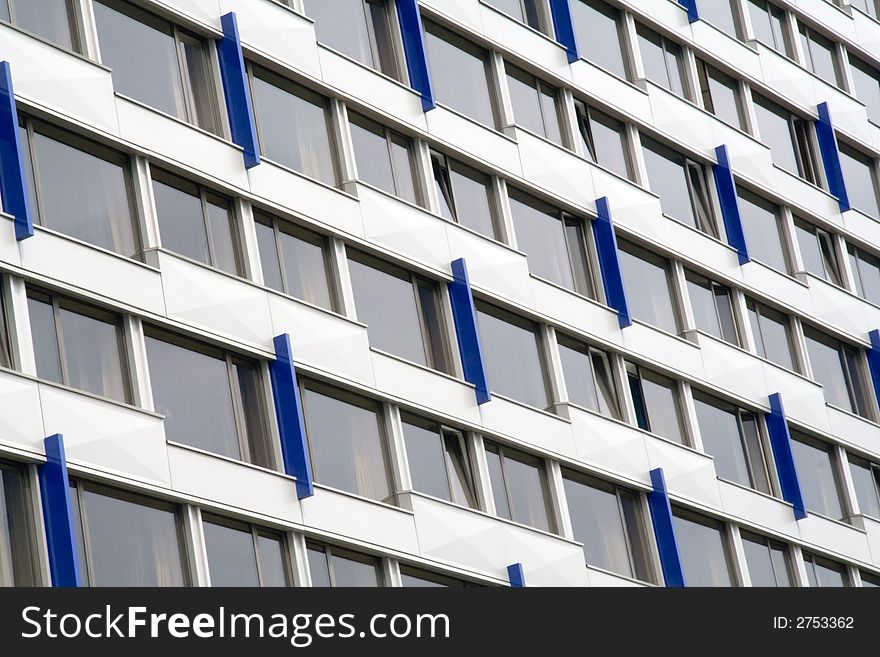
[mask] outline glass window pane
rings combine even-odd
[[[425,22],[426,47],[433,86],[438,101],[487,126],[494,127],[494,117],[485,64],[486,55],[484,51],[454,35],[450,32],[431,23]]]
[[[835,58],[835,46],[833,42],[799,22],[799,31],[806,61],[807,68],[831,85],[839,86],[839,80]]]
[[[643,400],[647,413],[651,432],[679,443],[684,443],[684,436],[682,432],[679,408],[674,381],[649,371],[641,370],[641,391]]]
[[[559,145],[562,145],[562,136],[559,118],[559,111],[557,107],[557,90],[543,83],[539,83],[539,101],[541,106],[544,128],[544,133],[547,139]]]
[[[40,378],[59,383],[63,382],[62,370],[53,307],[51,303],[28,295],[28,310],[37,369],[37,374]]]
[[[751,257],[783,273],[787,273],[787,263],[782,239],[777,206],[741,188],[737,188],[741,216],[748,248]]]
[[[396,194],[403,199],[413,203],[417,203],[411,152],[412,144],[409,139],[392,133],[389,146],[394,167]]]
[[[851,401],[846,374],[841,357],[841,344],[834,339],[805,326],[804,335],[814,380],[822,385],[825,396],[827,402],[852,412],[857,412]]]
[[[332,557],[333,585],[337,587],[379,587],[379,580],[378,565],[374,560],[366,558],[348,558],[350,553],[334,551]]]
[[[278,233],[279,246],[283,262],[283,270],[287,293],[291,295],[327,309],[333,309],[333,297],[328,276],[329,266],[325,240],[320,236],[292,226],[284,226]]]
[[[350,131],[358,167],[358,176],[362,181],[375,186],[391,194],[395,194],[394,176],[384,128],[353,113],[350,116]]]
[[[848,245],[848,251],[856,284],[857,293],[864,298],[874,304],[880,304],[880,259],[852,245]]]
[[[869,120],[880,125],[880,71],[851,54],[849,55],[850,67],[855,88],[855,93],[860,101],[866,105]]]
[[[644,136],[642,141],[645,160],[650,186],[660,197],[661,207],[664,213],[694,228],[699,228],[691,201],[685,165],[685,157],[672,150]]]
[[[331,185],[336,185],[336,174],[326,105],[327,101],[322,97],[306,89],[263,70],[255,68],[252,83],[254,110],[260,133],[262,151],[267,157],[304,174]]]
[[[616,393],[607,355],[565,338],[560,338],[559,343],[560,356],[569,399],[571,402],[612,417],[619,418]]]
[[[374,54],[374,60],[378,60],[378,68],[385,74],[398,80],[402,79],[400,67],[397,60],[394,32],[397,30],[395,6],[385,0],[367,0],[366,6],[368,21],[373,33],[374,42],[373,46]]]
[[[415,490],[448,500],[452,500],[446,472],[445,456],[442,438],[438,425],[412,418],[402,420],[407,457],[413,486]]]
[[[845,570],[843,566],[834,562],[820,558],[808,553],[804,553],[804,559],[810,587],[846,587],[846,579]]]
[[[531,323],[478,303],[477,308],[477,315],[480,338],[488,378],[491,383],[493,391],[539,408],[546,408],[548,404],[548,393],[545,385],[543,363],[539,349],[537,326]],[[510,354],[517,354],[517,358],[511,358]]]
[[[530,273],[570,289],[575,289],[571,266],[569,262],[563,224],[559,211],[535,199],[511,189],[509,193],[511,211],[519,249],[527,253]]]
[[[14,4],[15,20],[16,24],[27,30],[59,45],[68,50],[77,50],[73,14],[73,8],[70,0],[41,0],[37,2],[33,0],[15,0]]]
[[[723,32],[734,38],[737,38],[737,28],[731,0],[700,0],[698,5],[700,17]]]
[[[542,115],[542,109],[537,88],[537,82],[533,76],[505,62],[505,67],[507,75],[507,83],[515,118],[516,124],[543,137],[549,137],[546,132]]]
[[[259,534],[257,538],[257,548],[259,560],[261,583],[262,587],[284,587],[288,585],[285,566],[284,549],[284,542],[280,537],[270,536]]]
[[[640,24],[637,24],[637,32],[639,49],[642,59],[645,77],[656,84],[671,91],[672,85],[666,65],[666,55],[664,49],[662,37],[656,33]]]
[[[784,55],[788,53],[784,35],[784,15],[782,11],[764,0],[748,0],[748,8],[755,36],[757,40]]]
[[[842,143],[839,146],[840,159],[846,186],[846,190],[852,206],[875,218],[880,220],[880,206],[878,202],[876,180],[874,172],[875,161]]]
[[[739,87],[738,81],[726,74],[703,62],[697,62],[700,70],[701,85],[706,84],[704,92],[711,100],[711,106],[705,107],[721,120],[737,128],[743,128],[742,117],[740,108]]]
[[[735,345],[738,344],[736,325],[733,314],[729,289],[687,269],[685,275],[687,283],[688,294],[697,329]]]
[[[132,587],[183,586],[186,582],[177,516],[172,506],[163,504],[149,504],[130,495],[85,487],[81,501],[85,519],[84,530],[88,540],[89,551],[90,583],[94,586]]]
[[[426,571],[405,566],[401,566],[401,579],[403,587],[419,587],[428,588],[451,587],[461,587],[465,585],[462,581]]]
[[[116,91],[183,120],[187,119],[186,106],[178,61],[177,47],[170,24],[136,8],[114,2],[98,2],[93,4],[100,46],[102,62],[112,69],[113,86]],[[38,3],[28,2],[23,4],[33,5]]]
[[[723,405],[695,391],[694,402],[700,432],[706,452],[714,456],[715,468],[718,476],[748,487],[752,486],[746,454],[740,432],[736,409],[731,406]]]
[[[358,320],[366,324],[371,346],[394,354],[422,365],[428,365],[426,349],[422,335],[419,310],[411,278],[407,272],[353,252],[349,258],[349,264]]]
[[[547,531],[551,530],[547,506],[545,484],[543,478],[542,468],[538,460],[523,456],[513,456],[505,452],[503,459],[504,479],[507,490],[507,495],[510,505],[512,520]]]
[[[264,284],[277,291],[283,291],[283,287],[281,275],[281,269],[276,242],[275,231],[270,221],[266,223],[258,218],[255,222],[255,227]]]
[[[35,162],[40,184],[40,220],[44,226],[90,243],[130,257],[137,253],[129,201],[129,187],[122,156],[118,156],[115,161],[104,159],[35,131],[33,142]]]
[[[832,283],[839,284],[838,271],[835,252],[831,236],[826,232],[800,219],[795,218],[795,229],[804,267],[807,272]]]
[[[210,260],[201,200],[197,186],[181,180],[173,180],[160,172],[154,171],[152,184],[162,243],[164,247],[203,263],[210,264]]]
[[[348,401],[336,396],[328,389],[322,386],[310,384],[304,390],[303,401],[307,432],[316,482],[377,500],[385,500],[391,493],[378,405],[370,401],[352,398]]]
[[[494,446],[487,445],[486,450],[486,456],[490,480],[496,512],[500,518],[512,519],[510,506],[507,495],[506,485],[505,485],[500,453]]]
[[[64,355],[68,385],[97,394],[126,402],[126,387],[120,355],[119,328],[115,322],[101,320],[81,314],[62,306],[59,311],[59,317],[64,350]]]
[[[311,546],[307,547],[307,554],[312,587],[330,587],[331,583],[329,569],[328,557],[324,549]]]
[[[443,435],[444,454],[451,492],[453,502],[473,508],[477,507],[473,473],[467,448],[463,436],[457,432],[445,431]]]
[[[315,29],[317,40],[368,66],[378,68],[374,62],[369,33],[364,12],[364,0],[335,0],[331,2],[324,0],[305,0],[305,14],[315,21]],[[343,15],[347,20],[339,20]]]
[[[698,521],[689,514],[684,515],[674,508],[674,527],[678,542],[686,582],[689,587],[723,587],[732,586],[733,582],[728,562],[721,524],[707,519]]]
[[[880,519],[880,466],[874,466],[870,462],[850,456],[849,465],[854,487],[856,492],[859,509],[862,514]]]
[[[452,161],[449,170],[450,183],[454,197],[456,218],[459,223],[489,237],[496,237],[491,208],[491,182],[488,175]]]
[[[239,529],[205,520],[203,524],[211,582],[213,587],[260,587],[253,537],[248,527]]]
[[[266,421],[266,409],[264,403],[262,388],[262,379],[259,367],[253,363],[236,359],[232,364],[233,384],[236,388],[236,397],[240,405],[241,423],[243,434],[243,440],[247,447],[250,462],[267,467],[271,467],[273,459],[269,451],[269,431]]]
[[[30,508],[31,504],[27,489],[24,473],[18,468],[0,463],[0,587],[15,586],[33,586],[37,584],[32,543],[33,534],[31,523]]]
[[[589,121],[589,133],[591,144],[586,147],[587,153],[594,151],[595,158],[598,164],[607,168],[625,178],[631,178],[631,171],[627,154],[626,131],[624,123],[590,107],[587,117],[580,116],[579,121]]]
[[[207,44],[203,40],[181,33],[179,37],[181,45],[184,65],[193,100],[195,116],[190,119],[201,127],[218,135],[222,135],[221,124],[217,116],[217,94],[214,84],[214,73]]]
[[[146,346],[152,391],[156,412],[165,415],[164,425],[167,439],[237,459],[242,458],[235,422],[227,363],[219,356],[213,356],[147,335]]]
[[[798,159],[789,123],[791,114],[772,102],[757,94],[753,94],[755,110],[761,141],[770,147],[772,159],[775,164],[795,175],[799,175]]]
[[[781,543],[759,536],[742,532],[742,542],[752,587],[791,587],[791,582],[785,546]]]
[[[233,214],[227,201],[209,196],[206,205],[207,220],[209,228],[211,245],[213,253],[213,266],[232,274],[239,273],[238,261],[236,253],[236,245],[234,221]]]
[[[664,259],[627,242],[619,241],[618,246],[621,269],[631,312],[634,317],[673,334],[678,332],[677,318],[672,299],[668,270],[668,262]]]
[[[808,510],[837,520],[843,516],[843,510],[836,475],[834,471],[833,458],[830,446],[794,433],[792,437],[792,448],[799,478]]]
[[[749,318],[758,355],[769,360],[789,370],[795,370],[789,319],[784,314],[757,303],[747,298],[747,306]]]
[[[573,23],[581,55],[585,58],[621,78],[626,79],[627,74],[619,20],[621,12],[599,0],[576,0],[570,3]]]

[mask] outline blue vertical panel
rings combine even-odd
[[[729,244],[737,251],[740,264],[744,264],[750,261],[748,250],[743,228],[734,178],[730,164],[728,149],[726,145],[721,145],[715,148],[717,163],[713,168],[713,172],[726,232]]]
[[[62,434],[55,434],[46,438],[44,442],[47,462],[38,467],[42,505],[52,583],[53,587],[77,587],[81,585],[81,577],[70,493],[70,487]]]
[[[479,336],[475,306],[470,286],[466,263],[462,257],[451,263],[453,280],[448,286],[465,380],[475,385],[477,403],[482,404],[491,400]]]
[[[396,5],[411,87],[421,95],[423,110],[428,111],[434,109],[436,105],[427,57],[424,30],[418,6],[418,0],[397,0]]]
[[[664,578],[666,586],[679,588],[686,586],[685,579],[675,532],[673,518],[664,475],[662,468],[657,468],[650,471],[651,480],[653,489],[648,495],[649,506]]]
[[[285,472],[296,478],[297,495],[299,499],[312,496],[314,492],[313,479],[300,393],[297,380],[289,335],[285,333],[274,337],[276,358],[270,365],[270,375],[273,393],[273,397],[280,436]]]
[[[618,312],[619,327],[623,328],[632,324],[620,264],[616,237],[607,196],[596,200],[598,217],[593,223],[594,234],[608,306]]]
[[[522,563],[518,562],[513,564],[508,565],[507,570],[511,587],[514,588],[526,588],[526,583]]]
[[[686,9],[689,23],[694,23],[700,19],[697,4],[697,0],[678,0],[679,4]],[[711,2],[718,2],[723,0],[708,0]]]
[[[557,42],[566,48],[569,63],[574,62],[580,58],[573,22],[569,0],[550,0],[550,4],[556,38]]]
[[[806,518],[807,514],[791,445],[791,438],[780,393],[775,393],[769,396],[771,411],[766,417],[767,426],[783,497],[787,501],[793,505],[794,513],[796,519]]]
[[[851,208],[843,175],[837,140],[833,125],[829,107],[827,102],[822,102],[817,107],[819,117],[816,123],[816,132],[830,193],[837,198],[840,211],[843,212]]]
[[[250,168],[260,164],[260,152],[249,85],[240,40],[240,36],[235,12],[230,12],[220,17],[224,36],[218,43],[218,53],[225,98],[232,135],[233,142],[243,148],[245,167]]]
[[[32,213],[20,137],[16,103],[14,96],[10,65],[4,60],[0,65],[0,190],[4,211],[13,216],[16,239],[21,240],[34,235]]]
[[[869,332],[869,339],[871,344],[870,348],[866,350],[868,363],[870,371],[876,398],[880,403],[880,330],[875,329]]]

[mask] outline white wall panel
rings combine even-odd
[[[871,555],[866,531],[838,522],[809,513],[807,518],[800,520],[798,524],[801,536],[805,542],[820,546],[824,549],[834,552],[849,559],[864,562],[871,562]]]
[[[722,507],[718,481],[713,458],[709,456],[659,438],[648,437],[645,442],[650,469],[663,468],[668,490],[671,496],[677,498],[686,498],[702,505],[717,508]]]
[[[480,124],[442,106],[438,106],[427,114],[428,131],[436,138],[468,152],[479,159],[489,163],[515,176],[522,176],[521,164],[516,143],[495,130]]]
[[[483,426],[490,432],[495,432],[547,451],[565,454],[574,454],[571,425],[568,421],[548,413],[538,412],[531,408],[493,394],[493,399],[479,407]],[[488,386],[492,388],[491,375]]]
[[[25,449],[38,453],[43,453],[43,440],[48,435],[44,427],[39,390],[36,381],[5,371],[0,371],[0,427],[0,440],[3,444]]]
[[[797,521],[794,516],[792,505],[781,500],[770,497],[731,483],[719,480],[718,484],[721,496],[723,510],[735,518],[746,521],[749,525],[766,529],[779,535],[787,536],[794,539],[799,538],[800,534]]]
[[[635,428],[576,408],[570,408],[575,456],[579,460],[607,471],[640,481],[646,485],[650,485],[648,453],[645,444],[654,438]]]
[[[521,158],[523,177],[531,183],[554,193],[580,206],[592,206],[596,198],[589,164],[569,151],[521,129],[515,129]]]

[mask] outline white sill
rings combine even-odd
[[[314,480],[313,484],[316,489],[320,489],[338,494],[355,499],[389,510],[403,514],[413,516],[413,512],[409,510],[384,501],[366,497],[362,495],[346,490],[333,487]],[[302,504],[308,504],[309,498],[303,498]],[[394,497],[397,493],[391,492],[389,496]]]
[[[252,463],[224,455],[202,448],[172,440],[166,439],[167,445],[203,455],[211,458],[223,461],[285,479],[296,481],[296,477],[287,474],[281,471]]]
[[[232,142],[226,135],[219,135],[174,115],[166,112],[150,105],[145,102],[114,90],[114,95],[119,98],[187,128],[191,129],[208,137],[221,142],[225,145],[237,150],[242,153],[244,148]],[[225,107],[221,108],[218,101],[216,105],[217,112],[226,112]]]

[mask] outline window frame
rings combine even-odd
[[[722,553],[728,574],[731,589],[739,586],[740,582],[736,572],[736,566],[737,558],[727,530],[729,524],[724,520],[716,518],[674,503],[671,508],[673,517],[673,526],[675,517],[681,520],[719,531],[718,532],[722,547]]]
[[[791,40],[791,36],[786,25],[786,11],[768,0],[747,0],[747,9],[748,19],[753,26],[754,24],[753,11],[751,8],[753,6],[767,16],[767,23],[770,28],[770,32],[773,37],[774,44],[768,44],[761,40],[755,36],[754,40],[759,43],[766,46],[786,58],[793,59],[793,53],[794,49]],[[776,43],[776,34],[773,28],[773,19],[779,20],[782,28],[781,36],[783,42],[780,44]],[[763,7],[758,6],[759,2],[763,3]]]
[[[792,316],[785,312],[770,306],[752,297],[745,296],[747,314],[752,312],[756,314],[759,333],[756,336],[750,320],[750,328],[754,345],[754,355],[767,361],[783,369],[789,369],[772,358],[768,355],[767,344],[764,339],[761,318],[765,316],[771,321],[776,321],[764,312],[768,310],[779,315],[784,318],[784,325],[789,352],[792,364],[792,372],[802,374],[804,370],[803,356],[796,347],[796,340],[795,329]],[[761,351],[765,354],[759,353],[759,339]]]
[[[514,447],[509,447],[497,441],[490,440],[484,443],[483,450],[498,454],[502,478],[501,485],[503,489],[511,517],[507,518],[495,510],[495,517],[515,523],[522,526],[552,534],[557,534],[558,528],[550,492],[549,474],[547,470],[547,461],[544,457],[532,454]],[[515,519],[513,511],[514,507],[511,497],[506,464],[507,459],[513,460],[536,469],[538,473],[542,495],[542,505],[546,514],[548,528],[544,529],[530,525],[523,521]],[[494,492],[489,475],[489,491],[494,502]]]
[[[827,455],[830,469],[834,493],[841,512],[840,518],[829,515],[823,510],[811,509],[805,498],[804,503],[808,513],[839,522],[847,523],[848,513],[848,504],[846,494],[846,485],[841,470],[841,466],[848,468],[850,464],[840,464],[835,444],[815,437],[795,427],[791,432],[791,441],[799,443]],[[797,458],[794,457],[795,468],[797,465]],[[803,474],[799,481],[803,482]]]
[[[308,562],[308,550],[323,553],[326,560],[330,588],[337,588],[333,557],[337,555],[346,559],[375,567],[377,588],[387,587],[382,566],[382,557],[376,556],[327,543],[306,539],[306,558]],[[309,565],[309,572],[311,580],[311,569]]]
[[[14,471],[20,478],[24,513],[21,519],[27,532],[26,541],[28,553],[28,572],[23,575],[30,580],[24,583],[20,582],[20,575],[14,572],[10,573],[13,579],[8,585],[17,587],[28,586],[41,586],[43,579],[43,567],[39,559],[40,549],[40,539],[38,535],[37,516],[38,510],[30,503],[35,492],[35,483],[30,474],[27,464],[6,459],[0,457],[0,474],[4,471]],[[0,501],[6,509],[6,514],[10,513],[5,504],[4,493],[6,484],[5,480],[0,490]],[[14,545],[10,558],[14,562]],[[7,519],[3,518],[0,522],[6,523]]]
[[[840,256],[837,249],[835,234],[799,216],[795,215],[793,219],[796,238],[801,256],[802,265],[805,273],[818,277],[819,275],[810,271],[803,257],[803,247],[800,243],[800,235],[808,234],[815,240],[816,248],[819,254],[823,270],[821,278],[830,284],[840,287],[844,287],[843,283],[844,279]]]
[[[863,350],[858,348],[847,342],[816,328],[810,324],[803,324],[804,341],[808,339],[807,333],[814,334],[809,339],[820,343],[824,342],[827,348],[829,340],[837,343],[837,352],[851,408],[842,410],[873,422],[877,414],[875,396],[870,393],[873,388],[873,383],[870,379],[869,370],[866,366]],[[852,376],[858,376],[861,389],[864,393],[864,399],[860,400],[856,394],[856,386]],[[812,372],[813,365],[811,360],[810,367],[813,381],[823,386],[815,377],[815,372]],[[859,405],[864,405],[865,416],[859,412]],[[858,371],[853,373],[850,363],[854,363]],[[830,402],[826,399],[826,403],[838,408],[837,404]],[[808,346],[806,352],[806,358],[810,358]]]
[[[725,72],[701,58],[696,58],[697,79],[699,87],[699,97],[702,108],[714,116],[723,123],[743,132],[747,132],[747,126],[746,113],[743,100],[741,81],[736,77]],[[716,99],[713,97],[709,80],[713,78],[713,72],[729,79],[734,85],[734,107],[737,118],[737,124],[733,125],[729,123],[720,116],[716,110]],[[716,83],[725,84],[716,78]],[[711,0],[715,2],[723,0]]]
[[[80,5],[74,0],[64,0],[68,17],[68,28],[71,40],[71,51],[81,56],[86,57],[86,30],[83,17],[80,11]],[[18,23],[15,17],[15,4],[20,1],[30,2],[34,0],[10,0],[6,4],[10,17],[8,24],[40,40],[66,51],[68,51],[66,47],[38,33],[29,30]]]
[[[873,484],[873,490],[877,507],[880,508],[880,464],[870,459],[858,455],[851,452],[847,452],[846,467],[851,470],[853,466],[860,467],[868,470]],[[859,506],[859,515],[875,518],[863,508],[858,494],[859,489],[855,488],[855,494],[856,501]],[[876,519],[880,521],[880,513]]]
[[[795,575],[795,566],[792,557],[792,549],[791,544],[768,537],[745,529],[740,529],[742,542],[748,541],[766,548],[769,555],[774,546],[782,549],[788,583],[785,588],[795,587],[797,579]],[[776,581],[776,588],[780,587],[778,576],[771,556],[770,562],[774,577]],[[744,560],[746,572],[751,576],[747,556]]]
[[[631,146],[626,122],[593,107],[588,103],[576,97],[574,99],[575,119],[580,137],[585,146],[585,158],[595,165],[616,175],[621,175],[621,173],[613,170],[606,164],[601,163],[598,158],[592,126],[593,121],[604,123],[599,119],[593,117],[593,112],[598,112],[619,123],[621,127],[620,136],[622,156],[624,163],[625,171],[624,178],[632,182],[635,177],[634,172],[635,168],[631,152]]]
[[[703,333],[737,347],[741,347],[743,341],[741,323],[737,309],[738,305],[735,299],[736,289],[718,282],[692,269],[685,268],[685,286],[688,292],[688,300],[693,314],[694,304],[689,286],[694,285],[706,289],[703,282],[708,283],[708,291],[712,296],[712,306],[719,329],[720,336],[715,336],[698,326],[694,316],[694,330]],[[731,342],[725,334],[725,322],[722,318],[719,309],[719,291],[724,291],[730,311],[734,334]]]
[[[594,358],[604,359],[607,365],[607,371],[609,376],[608,387],[613,396],[613,405],[610,409],[610,417],[619,420],[623,420],[623,397],[614,376],[614,362],[615,354],[598,348],[577,338],[561,333],[557,333],[557,343],[561,346],[580,353],[588,358],[590,362],[590,376],[598,398],[602,396],[599,391],[604,388],[597,375],[594,363]],[[601,404],[597,398],[597,409],[592,409],[572,400],[568,394],[567,403],[572,406],[607,417],[601,410]],[[563,380],[565,380],[564,366],[562,370]],[[566,389],[568,385],[566,380]]]
[[[815,29],[800,19],[796,17],[796,35],[800,40],[804,57],[803,68],[824,82],[844,91],[844,70],[839,57],[838,42]],[[834,72],[835,82],[824,79],[815,69],[813,47],[821,47],[820,41],[825,41],[829,43]]]
[[[633,405],[633,418],[635,427],[652,435],[673,443],[689,447],[692,441],[692,437],[685,418],[684,410],[684,401],[682,393],[680,380],[666,375],[649,368],[645,368],[640,364],[631,360],[627,360],[624,365]],[[670,388],[673,396],[675,414],[678,427],[682,440],[680,442],[656,432],[651,426],[650,413],[645,398],[642,386],[643,372],[649,372],[649,377],[653,376],[669,380],[673,384]],[[639,405],[641,407],[648,426],[647,429],[641,426],[639,420]],[[634,382],[639,392],[638,399],[631,393]]]
[[[659,47],[663,53],[663,62],[666,73],[666,82],[669,86],[654,80],[647,76],[647,72],[643,70],[645,75],[644,79],[664,89],[669,93],[692,103],[694,94],[687,73],[687,64],[686,46],[668,37],[642,21],[635,21],[635,40],[638,46],[640,55],[643,63],[645,54],[641,52],[641,40],[651,41],[650,38],[639,33],[640,29],[654,34],[661,42]],[[669,64],[670,57],[676,61],[678,66],[678,74],[677,79],[681,81],[682,91],[681,97],[674,90],[673,77]],[[677,55],[672,51],[677,48],[679,50]],[[670,44],[675,47],[671,49]]]
[[[278,541],[281,552],[283,573],[286,587],[293,586],[292,568],[288,556],[288,546],[285,533],[258,526],[250,522],[237,520],[205,511],[201,511],[201,523],[209,523],[240,531],[251,535],[259,587],[265,587],[261,563],[259,543],[259,537],[265,537]],[[205,560],[208,566],[207,570],[210,578],[210,567],[209,560]],[[207,551],[207,538],[205,543]],[[215,586],[212,581],[211,587]]]
[[[535,92],[535,98],[541,119],[542,133],[538,133],[516,120],[516,107],[511,98],[511,103],[515,127],[565,149],[572,150],[566,138],[564,126],[565,121],[561,88],[554,86],[523,68],[504,58],[504,84],[509,85],[508,78],[512,77]],[[560,141],[555,141],[549,134],[549,122],[553,120],[547,116],[547,109],[542,101],[542,95],[553,99],[556,124],[559,131]],[[528,79],[527,83],[524,78]]]
[[[816,578],[817,586],[814,588],[829,588],[822,586],[818,577],[815,569],[817,565],[821,566],[829,570],[833,570],[840,573],[843,587],[846,588],[851,586],[851,581],[848,573],[848,569],[845,563],[826,558],[813,552],[803,551],[802,554],[805,567],[807,574],[807,580],[806,584],[809,588],[813,588],[810,575],[812,570],[813,578]]]
[[[437,189],[437,193],[443,196],[443,200],[449,208],[454,223],[466,229],[496,241],[501,241],[499,226],[499,212],[496,192],[493,183],[494,175],[464,163],[433,148],[429,149],[432,178]],[[457,166],[469,170],[486,177],[487,203],[489,211],[489,219],[492,229],[492,235],[487,235],[463,223],[459,215],[459,210],[451,174]],[[474,179],[464,171],[459,171],[457,174]],[[445,219],[441,210],[437,214]]]
[[[393,196],[405,202],[409,202],[422,207],[426,205],[416,161],[416,139],[393,129],[384,124],[353,110],[347,112],[349,124],[357,127],[383,139],[390,167],[394,189],[393,192],[383,189],[377,185],[364,180],[358,174],[358,183],[366,185]],[[409,172],[414,196],[412,200],[406,198],[401,192],[402,178],[398,168],[398,164],[392,150],[392,145],[395,139],[406,142],[405,148],[410,167]],[[354,158],[357,165],[357,158],[356,147],[353,147]],[[373,128],[379,128],[382,134],[378,135]]]

